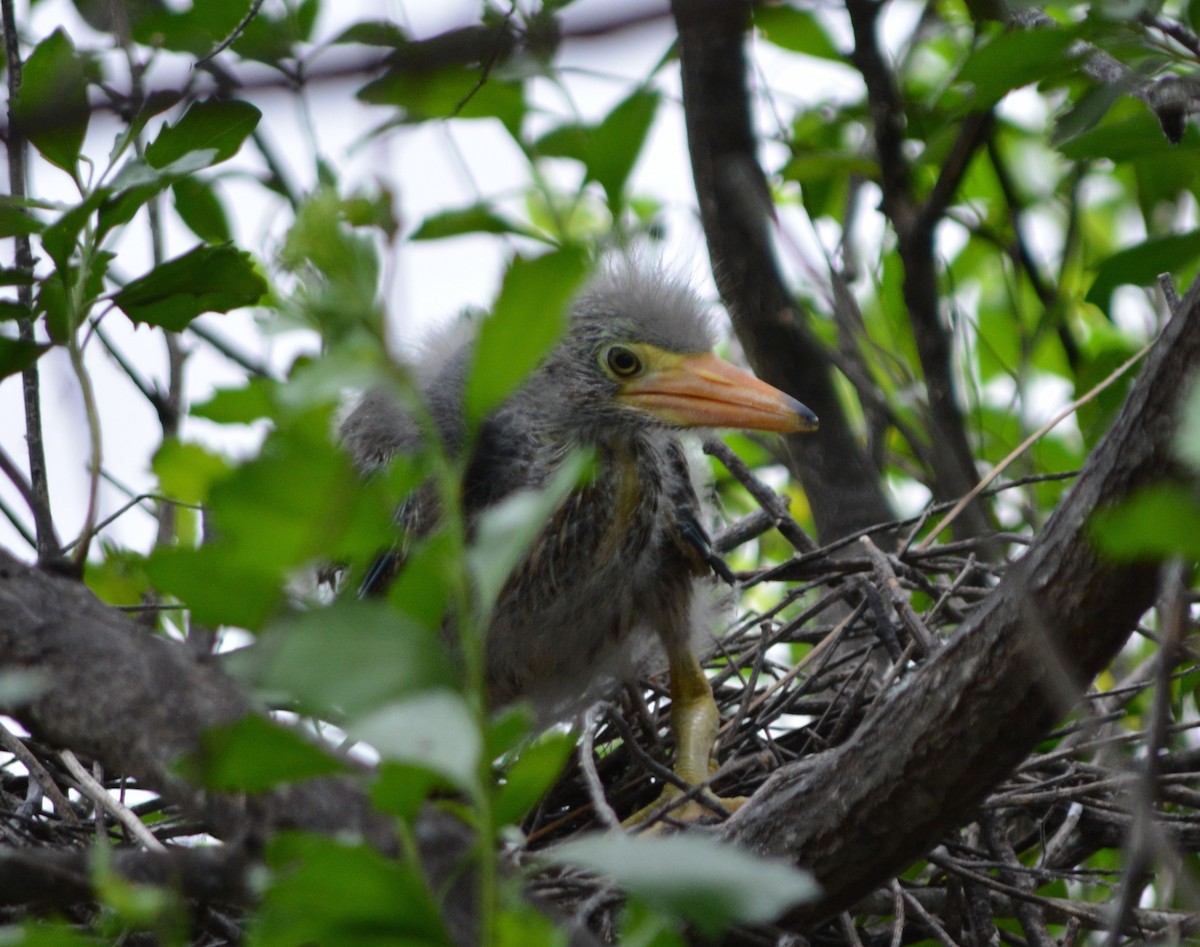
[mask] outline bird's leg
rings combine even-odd
[[[712,753],[719,726],[719,714],[709,682],[698,660],[688,646],[668,646],[672,729],[676,744],[675,774],[690,787],[700,786],[708,779],[713,768]],[[667,817],[676,821],[692,822],[715,815],[713,805],[729,810],[736,809],[745,801],[743,797],[723,799],[706,790],[700,791],[704,801],[697,797],[678,804],[685,791],[673,783],[666,785],[656,801],[636,812],[623,823],[627,828],[643,824],[671,805]]]

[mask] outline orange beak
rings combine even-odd
[[[618,397],[659,419],[680,427],[732,428],[787,433],[817,430],[819,420],[810,409],[792,397],[710,353],[682,355],[655,350],[646,373],[624,383]]]

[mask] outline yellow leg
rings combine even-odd
[[[676,744],[675,773],[689,786],[699,786],[707,780],[715,766],[712,760],[712,754],[719,726],[719,714],[710,685],[695,655],[685,646],[669,649],[669,664],[672,729]],[[685,794],[677,785],[667,784],[657,800],[630,816],[623,824],[627,827],[645,824]],[[664,817],[675,821],[692,822],[715,815],[714,810],[696,797],[671,807]],[[744,797],[722,799],[705,790],[702,797],[729,811],[736,809],[745,801]]]

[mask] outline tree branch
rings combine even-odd
[[[1106,561],[1096,553],[1087,528],[1092,512],[1175,473],[1172,445],[1180,402],[1200,361],[1200,285],[1193,286],[1151,352],[1116,422],[1091,456],[1078,481],[1023,558],[1011,566],[994,594],[935,656],[888,699],[880,702],[846,744],[777,772],[723,828],[723,836],[761,853],[787,857],[813,871],[825,890],[820,902],[792,916],[792,924],[804,925],[848,907],[933,847],[945,832],[964,822],[989,790],[1005,777],[1068,710],[1084,685],[1113,658],[1155,597],[1157,568],[1152,564]]]
[[[852,431],[833,386],[827,355],[806,324],[808,317],[787,292],[771,247],[770,223],[773,216],[766,180],[756,157],[757,142],[752,128],[743,42],[751,5],[741,0],[674,0],[672,8],[679,31],[684,105],[691,159],[701,214],[716,282],[751,365],[764,380],[793,394],[816,412],[822,421],[819,432],[787,438],[790,461],[808,493],[821,541],[827,542],[870,525],[893,519],[877,473]]]

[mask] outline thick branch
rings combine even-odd
[[[701,214],[716,282],[751,365],[762,378],[799,398],[821,417],[821,431],[787,439],[792,464],[809,495],[820,539],[825,543],[870,525],[892,519],[878,476],[851,430],[833,386],[827,355],[806,325],[807,317],[786,290],[773,253],[770,236],[771,204],[764,174],[756,159],[756,139],[752,128],[743,43],[750,7],[740,0],[674,0],[672,6],[679,31],[684,103],[690,153]]]
[[[761,852],[785,856],[813,870],[826,891],[823,901],[792,918],[798,925],[847,907],[937,844],[943,833],[965,821],[984,795],[1016,766],[1072,704],[1083,685],[1113,658],[1155,596],[1156,568],[1146,563],[1114,563],[1098,557],[1087,530],[1091,513],[1173,473],[1172,444],[1180,402],[1200,362],[1200,284],[1194,285],[1151,352],[1116,423],[1093,453],[1074,487],[1025,556],[1009,570],[994,594],[951,641],[901,689],[880,704],[847,743],[827,753],[779,771],[725,827],[724,836]]]
[[[183,781],[171,768],[180,755],[199,749],[201,737],[211,727],[232,722],[254,710],[237,685],[211,664],[198,662],[182,644],[151,634],[128,617],[98,601],[80,582],[28,567],[0,549],[0,671],[29,672],[40,689],[33,700],[4,709],[47,744],[71,749],[101,761],[107,770],[135,777],[142,788],[156,791],[200,819],[219,837],[261,836],[282,827],[359,832],[388,849],[392,835],[386,821],[372,814],[363,792],[347,780],[314,780],[248,800],[201,792]]]

